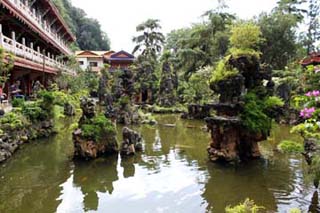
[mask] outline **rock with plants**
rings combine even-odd
[[[177,88],[178,84],[177,75],[172,65],[169,60],[170,56],[170,53],[164,53],[162,57],[163,58],[162,67],[162,71],[161,76],[159,93],[158,98],[158,104],[163,107],[171,107],[175,105],[177,100],[176,93]]]
[[[8,113],[0,118],[0,162],[4,161],[11,157],[21,144],[25,143],[37,138],[48,137],[54,133],[54,123],[53,116],[54,97],[52,92],[46,91],[41,91],[39,94],[39,100],[32,102],[26,102],[23,100],[16,99],[13,103],[14,107],[12,112]]]
[[[118,123],[127,125],[139,123],[141,119],[138,114],[138,108],[134,105],[132,101],[135,91],[134,87],[133,74],[130,69],[121,69],[115,70],[112,74],[112,84],[111,93],[105,93],[105,113],[106,117],[116,121]]]
[[[254,49],[260,40],[261,33],[258,27],[250,23],[242,23],[232,29],[232,35],[230,39],[231,44],[230,55],[221,60],[213,71],[212,77],[210,81],[210,88],[220,95],[219,102],[212,104],[211,107],[216,111],[215,116],[206,119],[208,129],[210,130],[212,139],[207,150],[211,161],[225,161],[229,162],[249,160],[260,157],[258,142],[266,139],[271,129],[272,113],[272,109],[279,105],[283,105],[283,102],[277,98],[269,96],[268,88],[263,85],[263,80],[271,82],[271,69],[267,69],[259,64],[259,53]]]
[[[126,156],[133,155],[138,151],[142,151],[143,145],[142,147],[143,139],[140,133],[137,132],[128,128],[129,127],[124,127],[122,131],[123,141],[121,147],[121,152],[120,152],[122,156]]]
[[[84,159],[92,159],[107,155],[112,154],[118,153],[118,144],[116,136],[116,130],[114,124],[107,118],[102,114],[97,114],[95,111],[95,104],[93,100],[85,98],[81,99],[81,106],[83,114],[79,122],[79,128],[73,132],[74,152],[74,157]]]

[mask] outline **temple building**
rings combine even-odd
[[[301,62],[301,65],[305,67],[311,65],[317,66],[315,65],[320,65],[320,52],[313,52],[315,53],[311,53],[308,57],[304,58]]]
[[[16,81],[20,82],[22,92],[26,95],[32,94],[32,86],[35,81],[38,81],[45,85],[60,71],[69,74],[76,74],[66,67],[67,56],[74,54],[68,46],[75,41],[75,37],[61,16],[58,10],[51,0],[0,0],[0,47],[6,51],[11,53],[15,56],[14,67],[11,73],[10,81],[6,84],[6,90]]]
[[[93,51],[85,50],[83,51],[77,51],[76,53],[76,57],[82,70],[88,70],[96,72],[100,72],[100,70],[105,66],[103,65],[108,64],[110,66],[110,70],[123,69],[128,68],[134,62],[135,58],[133,55],[127,52],[123,51],[116,52],[112,51]]]

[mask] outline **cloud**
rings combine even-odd
[[[89,17],[98,19],[102,26],[102,28],[108,35],[111,41],[111,47],[115,50],[121,50],[132,51],[133,48],[132,37],[136,35],[135,31],[135,27],[142,22],[149,18],[160,19],[163,32],[167,33],[174,29],[190,26],[193,23],[201,21],[201,15],[206,11],[215,8],[217,5],[217,0],[135,0],[72,0],[72,3],[77,7],[79,7],[85,10]],[[237,14],[240,18],[249,18],[263,11],[270,11],[276,4],[276,0],[259,1],[255,0],[230,0],[226,3],[230,6],[230,11]]]

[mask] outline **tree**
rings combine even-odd
[[[210,89],[209,84],[209,80],[212,73],[213,67],[209,66],[197,70],[195,73],[194,72],[191,76],[188,83],[181,84],[180,87],[184,87],[180,89],[183,94],[183,99],[189,103],[193,102],[198,104],[202,103],[206,103],[210,101],[211,101],[212,96],[212,92]]]
[[[5,83],[9,80],[10,76],[10,73],[14,65],[14,59],[13,55],[6,53],[3,48],[0,47],[0,87],[3,89],[5,85]]]
[[[307,10],[303,8],[303,4],[307,2],[307,0],[280,0],[276,3],[278,3],[278,5],[275,9],[275,11],[282,12],[280,13],[291,15],[296,18],[297,23],[298,22],[302,22],[303,18],[304,20],[304,15],[307,11]]]
[[[59,10],[62,16],[72,31],[76,36],[77,40],[76,41],[78,47],[83,50],[110,50],[110,41],[106,33],[101,30],[101,25],[96,19],[88,18],[86,13],[81,9],[75,7],[71,4],[70,0],[54,0],[55,4]]]
[[[320,1],[318,0],[309,0],[308,3],[308,10],[306,16],[308,29],[304,37],[305,37],[303,42],[306,47],[307,54],[311,53],[312,51],[316,51],[316,44],[320,39],[320,21],[319,17],[320,11]]]
[[[230,43],[233,48],[242,49],[256,49],[258,48],[258,44],[261,42],[262,38],[262,34],[259,26],[256,25],[248,22],[249,23],[241,23],[237,25],[234,26],[231,31]]]
[[[206,20],[202,23],[195,24],[190,28],[185,28],[173,31],[167,35],[167,43],[165,49],[173,51],[173,56],[175,59],[175,66],[184,73],[185,78],[187,79],[198,69],[205,66],[212,65],[222,57],[224,56],[228,48],[229,42],[230,31],[229,29],[235,17],[231,14],[224,12],[222,7],[217,9],[208,11],[202,15]]]
[[[278,11],[274,11],[270,13],[272,14],[262,13],[258,18],[257,23],[260,27],[264,41],[260,45],[260,49],[262,53],[262,57],[261,59],[263,63],[270,64],[273,68],[277,70],[284,69],[287,64],[295,59],[297,56],[298,45],[296,40],[296,32],[297,22],[295,17],[289,14],[285,14]]]
[[[161,52],[163,43],[164,43],[165,39],[164,35],[159,31],[161,27],[159,23],[160,21],[156,19],[148,19],[148,20],[137,26],[136,29],[137,32],[141,32],[141,34],[133,38],[133,42],[137,43],[133,51],[133,54],[137,52],[137,51],[141,51],[141,55],[143,55],[149,57],[156,58],[159,53]]]

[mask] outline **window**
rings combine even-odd
[[[84,61],[79,61],[79,63],[81,66],[84,65]]]
[[[98,62],[90,62],[89,66],[92,67],[98,67]]]

